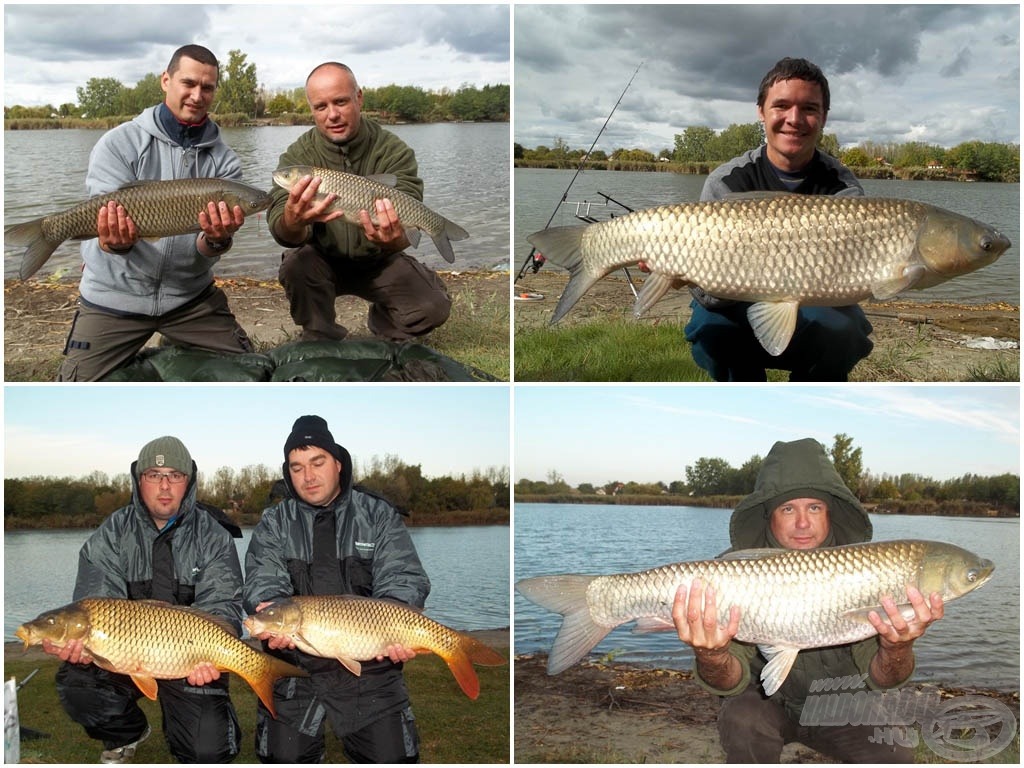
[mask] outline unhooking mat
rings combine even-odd
[[[473,366],[467,366],[416,342],[390,342],[382,340],[342,341],[291,342],[263,353],[223,354],[203,350],[174,347],[145,348],[127,365],[109,374],[103,381],[112,382],[237,382],[241,381],[320,382],[444,381],[463,382],[499,380]]]

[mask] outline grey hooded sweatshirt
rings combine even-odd
[[[196,233],[151,240],[141,240],[126,254],[112,254],[100,249],[98,237],[84,241],[80,249],[85,265],[80,284],[81,298],[91,306],[121,314],[161,316],[200,296],[213,282],[213,267],[220,259],[201,255],[196,246]],[[91,152],[86,182],[89,196],[109,193],[131,182],[203,177],[242,180],[242,171],[240,159],[222,140],[219,128],[210,119],[195,144],[186,148],[165,133],[157,117],[159,105],[145,110],[131,121],[109,131],[101,137]]]
[[[730,521],[731,551],[754,548],[781,548],[769,528],[769,516],[778,505],[794,498],[820,498],[828,503],[830,529],[823,548],[871,541],[873,530],[868,515],[854,494],[848,489],[819,442],[807,438],[791,442],[776,442],[766,457],[755,484],[755,490],[737,504]],[[879,648],[878,636],[874,636],[852,644],[801,651],[783,685],[771,698],[780,702],[793,719],[798,720],[812,682],[818,680],[864,675],[868,688],[877,688],[867,675],[870,663]],[[730,690],[715,689],[702,680],[695,669],[695,677],[708,691],[723,696],[737,695],[758,679],[766,661],[755,645],[733,641],[728,649],[741,663],[743,674],[739,683]]]

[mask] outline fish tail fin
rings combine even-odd
[[[564,575],[532,578],[519,581],[516,586],[522,595],[546,609],[562,614],[563,621],[549,655],[547,672],[551,675],[558,674],[579,661],[608,634],[612,627],[598,625],[592,619],[586,594],[588,586],[597,577],[577,575]]]
[[[309,677],[309,672],[268,654],[260,654],[265,656],[265,665],[261,672],[256,670],[243,668],[234,670],[247,682],[270,713],[276,719],[276,712],[273,701],[273,688],[277,680],[283,677]]]
[[[586,227],[582,226],[566,226],[546,229],[528,236],[527,240],[541,252],[546,259],[570,271],[570,279],[555,309],[550,322],[557,323],[603,275],[591,275],[586,271],[582,251],[582,237]]]
[[[12,245],[23,245],[27,247],[20,266],[19,274],[20,280],[26,280],[38,271],[41,267],[50,257],[61,243],[52,243],[46,239],[42,229],[43,218],[40,218],[6,228],[4,234],[5,243]]]
[[[461,227],[447,219],[443,219],[443,226],[441,231],[435,235],[431,235],[433,242],[444,259],[449,263],[453,263],[455,258],[451,243],[452,240],[460,240],[468,238],[469,234]]]
[[[436,651],[442,657],[452,673],[461,689],[471,700],[478,699],[480,688],[479,680],[469,656],[463,647],[459,646],[446,651]]]

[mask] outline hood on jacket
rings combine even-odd
[[[776,506],[784,500],[801,497],[820,498],[828,503],[830,530],[826,545],[833,546],[866,542],[872,538],[873,529],[868,514],[854,494],[848,489],[820,443],[811,437],[789,442],[776,442],[766,456],[756,481],[754,491],[739,502],[730,519],[730,541],[733,549],[773,547],[769,531],[769,517]]]
[[[186,490],[179,508],[178,516],[184,516],[194,509],[197,502],[197,481],[198,475],[196,462],[192,460],[191,473],[189,477]],[[142,499],[139,488],[142,481],[138,473],[138,461],[136,460],[130,465],[130,474],[132,482],[132,502],[138,514],[143,517],[152,524],[152,518]]]
[[[340,490],[339,499],[344,499],[348,497],[352,488],[352,461],[349,452],[339,444],[335,443],[336,452],[342,467],[339,477],[340,481]],[[305,503],[292,484],[287,459],[282,464],[283,482],[289,495],[301,503]]]

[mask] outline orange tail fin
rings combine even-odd
[[[465,634],[460,634],[460,646],[449,655],[441,654],[456,680],[463,691],[469,698],[474,700],[478,698],[480,690],[479,679],[472,664],[480,664],[486,666],[498,666],[507,663],[504,657],[484,644]]]
[[[276,719],[276,712],[273,702],[273,690],[275,682],[282,677],[309,677],[308,672],[277,658],[267,654],[268,663],[261,675],[245,675],[242,670],[237,670],[238,674],[244,678],[274,718]]]

